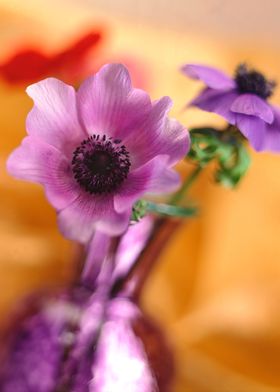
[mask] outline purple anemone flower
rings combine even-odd
[[[182,72],[189,77],[203,81],[207,87],[189,104],[204,110],[216,113],[222,116],[231,124],[237,127],[243,135],[247,138],[254,149],[258,151],[262,151],[266,150],[274,152],[280,152],[280,109],[270,104],[267,100],[272,94],[275,86],[275,82],[267,79],[259,72],[248,69],[246,65],[242,64],[237,68],[234,79],[228,76],[218,69],[202,65],[194,64],[187,64],[182,67]]]
[[[61,231],[66,237],[85,243],[91,239],[94,229],[114,236],[126,231],[134,202],[147,194],[159,194],[175,191],[179,184],[179,175],[172,168],[189,150],[189,135],[182,125],[167,116],[172,104],[168,96],[152,103],[147,93],[132,86],[129,74],[125,67],[119,64],[104,65],[97,74],[85,80],[77,91],[72,87],[54,78],[49,78],[29,86],[27,92],[34,102],[34,106],[27,118],[26,126],[28,135],[9,158],[7,165],[9,173],[19,178],[41,183],[44,187],[48,199],[58,212],[58,220]]]
[[[150,319],[145,316],[133,299],[133,287],[129,286],[112,293],[112,289],[118,280],[128,275],[147,241],[154,224],[148,216],[140,222],[130,227],[123,237],[117,249],[113,254],[107,251],[97,272],[96,267],[96,258],[102,258],[103,250],[101,246],[96,249],[97,255],[91,260],[93,253],[89,252],[87,260],[87,283],[91,281],[91,288],[79,286],[54,296],[38,300],[34,311],[17,322],[16,330],[10,329],[11,338],[0,365],[0,392],[121,392],[125,391],[136,392],[168,392],[172,375],[173,361],[163,335]],[[104,244],[107,238],[100,235],[93,240]],[[1,350],[7,343],[7,339],[5,344],[0,345]]]

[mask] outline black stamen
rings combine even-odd
[[[255,94],[259,96],[264,99],[269,98],[273,93],[274,89],[276,85],[276,82],[271,80],[266,79],[264,75],[254,70],[249,70],[246,64],[242,64],[237,67],[235,76],[235,80],[237,84],[238,88],[241,93],[250,93]]]
[[[129,154],[124,145],[120,145],[121,140],[114,140],[111,138],[107,138],[106,135],[101,136],[94,134],[80,144],[73,153],[72,166],[74,177],[81,187],[91,194],[101,194],[114,192],[127,177],[131,163],[130,164]]]

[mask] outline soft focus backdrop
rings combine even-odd
[[[44,63],[42,74],[51,74],[78,83],[79,79],[108,61],[123,62],[130,68],[135,84],[148,90],[154,99],[169,94],[174,100],[173,115],[187,126],[209,124],[223,124],[218,117],[195,110],[181,111],[185,104],[200,88],[199,84],[189,81],[178,72],[179,66],[186,62],[200,62],[217,66],[231,73],[238,62],[246,61],[263,71],[270,77],[280,80],[280,27],[279,22],[280,4],[278,0],[259,1],[247,0],[224,1],[220,0],[134,0],[60,0],[46,2],[42,0],[0,0],[0,64],[0,217],[0,302],[1,328],[5,325],[9,314],[21,297],[34,291],[57,286],[70,280],[73,275],[73,255],[77,250],[58,233],[54,212],[47,202],[40,187],[9,178],[5,170],[5,161],[10,151],[19,144],[25,132],[25,118],[33,103],[24,93],[27,81],[8,80],[4,64],[19,51],[33,48],[51,58],[64,51],[90,31],[99,32],[103,36],[98,44],[92,47],[83,61],[83,69],[76,67],[81,51],[65,54],[68,66],[66,75],[58,62],[49,62],[36,55],[22,58],[7,69],[17,76],[30,68],[32,64]],[[162,324],[175,351],[178,365],[175,392],[280,392],[279,356],[280,352],[280,156],[253,153],[253,164],[248,174],[237,190],[231,191],[217,187],[213,182],[210,172],[206,173],[193,188],[192,197],[198,199],[201,206],[201,216],[184,224],[167,247],[145,290],[143,305],[150,314]],[[280,87],[272,100],[280,106]],[[27,72],[29,79],[35,77]]]

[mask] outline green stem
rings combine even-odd
[[[199,165],[194,168],[194,169],[190,174],[184,181],[182,186],[176,194],[170,199],[169,203],[173,205],[177,205],[180,200],[181,202],[181,200],[187,191],[188,190],[199,175],[201,172],[203,168],[204,167]]]

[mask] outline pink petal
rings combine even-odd
[[[126,211],[119,215],[114,209],[113,200],[113,195],[90,195],[85,192],[81,192],[80,196],[70,205],[59,213],[58,217],[58,221],[61,232],[68,238],[74,240],[84,243],[87,243],[91,238],[95,230],[99,230],[110,235],[117,235],[124,231],[128,224],[128,217],[130,213]]]
[[[153,102],[152,109],[149,114],[145,122],[142,124],[141,129],[136,132],[131,133],[128,137],[123,140],[123,142],[129,150],[131,154],[132,167],[135,168],[141,165],[151,159],[156,155],[154,150],[154,146],[156,145],[159,140],[158,134],[162,136],[165,141],[165,125],[167,120],[167,116],[172,106],[172,100],[168,97],[164,97],[159,100]],[[168,140],[171,142],[170,137]]]
[[[156,178],[160,175],[162,175],[167,166],[168,156],[157,156],[144,165],[137,169],[129,173],[128,177],[121,187],[118,191],[114,198],[114,206],[117,212],[122,212],[132,207],[135,201],[142,197],[146,193],[153,187]]]
[[[132,88],[130,77],[126,68],[120,64],[109,64],[104,66],[96,75],[87,79],[81,86],[78,92],[78,102],[82,120],[89,134],[97,133],[109,135],[121,139],[132,129],[137,129],[143,122],[151,109],[151,102],[149,97],[144,91]]]
[[[238,113],[259,117],[261,119],[270,124],[273,122],[274,116],[273,112],[269,104],[258,96],[254,94],[242,94],[234,100],[231,106],[231,111]]]
[[[168,168],[162,168],[162,170],[161,171],[159,166],[158,169],[158,174],[153,176],[149,183],[149,188],[147,189],[147,193],[153,195],[159,195],[167,193],[171,193],[175,191],[179,188],[181,181],[179,174],[175,170]]]
[[[97,221],[96,228],[101,231],[107,233],[112,236],[117,236],[123,233],[127,230],[129,223],[132,211],[131,207],[127,206],[126,210],[119,212],[118,211],[106,216],[101,220]]]
[[[131,324],[133,320],[134,306],[125,300],[116,300],[111,302],[111,317],[104,323],[98,343],[96,354],[96,360],[92,367],[93,378],[89,385],[89,392],[122,392],[126,391],[133,392],[155,392],[157,389],[155,380],[151,372],[143,344],[133,331]]]
[[[63,209],[76,199],[79,191],[78,186],[72,176],[72,172],[67,159],[54,147],[43,142],[39,139],[34,137],[28,136],[23,141],[20,147],[14,150],[7,161],[7,168],[10,174],[18,178],[34,182],[40,182],[45,188],[47,197],[52,205],[57,209]]]
[[[219,90],[225,90],[232,89],[236,87],[235,81],[231,78],[221,71],[213,67],[206,66],[197,64],[186,64],[181,69],[184,74],[189,77],[193,79],[197,79],[203,81],[208,87]]]
[[[74,88],[54,78],[49,78],[32,85],[27,88],[27,93],[34,101],[34,106],[27,118],[26,125],[29,135],[34,136],[52,145],[60,150],[66,155],[70,156],[78,144],[85,138],[85,134],[79,122],[77,113],[76,96]]]
[[[168,119],[167,115],[172,103],[169,97],[165,97],[153,103],[153,108],[148,118],[142,125],[140,129],[133,133],[122,141],[130,152],[132,167],[134,169],[142,165],[150,160],[157,155],[168,155],[168,164],[169,166],[173,165],[183,158],[188,152],[190,145],[190,140],[188,131],[177,121],[173,119]]]
[[[239,95],[236,91],[232,91],[228,92],[214,90],[209,88],[207,88],[196,98],[190,103],[191,106],[195,106],[201,109],[209,112],[213,112],[223,117],[231,124],[235,124],[236,119],[236,115],[231,110],[231,105]]]
[[[236,114],[236,125],[241,132],[250,142],[253,148],[257,151],[262,151],[264,148],[265,139],[266,123],[258,117],[241,114]]]
[[[161,135],[158,139],[158,145],[161,145],[160,154],[164,154],[169,155],[169,165],[171,166],[177,163],[187,155],[190,149],[190,143],[191,145],[190,137],[189,133],[186,128],[175,119],[167,119],[165,126],[165,130],[162,130]],[[165,140],[163,139],[165,135]]]

